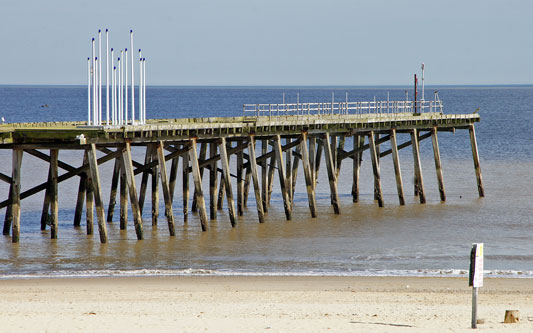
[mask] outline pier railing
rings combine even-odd
[[[439,100],[430,100],[426,101],[381,101],[359,102],[335,102],[301,103],[269,104],[243,104],[243,116],[275,116],[298,115],[316,115],[369,114],[398,113],[412,113],[443,112],[443,103]]]

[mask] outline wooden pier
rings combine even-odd
[[[257,208],[257,220],[265,223],[276,173],[280,186],[286,219],[291,220],[295,186],[300,165],[303,171],[311,217],[318,217],[315,195],[317,175],[323,156],[327,170],[332,208],[336,214],[340,214],[338,183],[341,166],[353,168],[352,191],[353,203],[359,200],[359,177],[363,152],[369,149],[374,179],[374,197],[379,207],[385,206],[382,193],[380,165],[389,154],[392,158],[396,179],[399,205],[405,205],[405,196],[398,150],[411,147],[413,155],[415,187],[414,191],[422,205],[426,200],[419,145],[420,141],[431,138],[441,201],[446,201],[446,196],[437,133],[469,130],[479,196],[484,196],[484,192],[474,126],[481,118],[476,114],[457,114],[400,112],[353,114],[336,114],[330,113],[282,115],[273,113],[239,117],[149,120],[144,125],[108,126],[87,126],[86,122],[0,124],[0,149],[12,150],[12,175],[0,174],[0,179],[10,185],[0,208],[6,207],[3,235],[11,235],[12,241],[18,243],[22,226],[20,220],[21,202],[28,197],[45,190],[41,223],[42,230],[50,225],[52,238],[58,238],[58,184],[73,177],[79,178],[79,189],[73,224],[80,227],[83,219],[82,214],[85,204],[87,233],[92,235],[95,209],[100,241],[108,242],[106,225],[113,220],[118,195],[119,199],[120,229],[126,229],[128,220],[128,205],[130,205],[137,238],[143,239],[142,209],[144,205],[149,179],[151,179],[152,225],[158,224],[159,190],[161,185],[165,207],[164,215],[171,237],[175,234],[176,223],[172,205],[177,196],[176,183],[178,175],[178,165],[182,163],[182,180],[183,220],[187,221],[189,210],[189,181],[192,176],[194,190],[191,210],[198,212],[202,230],[208,230],[208,219],[217,219],[217,210],[222,209],[222,200],[226,201],[231,225],[235,226],[237,214],[242,216],[252,185]],[[21,193],[21,168],[24,154],[30,154],[49,163],[48,177],[39,184]],[[81,150],[84,157],[79,166],[70,165],[60,160],[62,150]],[[111,182],[110,198],[102,198],[101,178],[110,176]],[[99,170],[99,166],[109,161],[114,162],[113,174],[104,176]],[[143,149],[146,154],[143,162],[132,160],[132,149]],[[209,177],[209,189],[202,188],[202,177]],[[390,140],[391,150],[380,149],[380,145]],[[345,147],[345,139],[353,137],[353,147]],[[236,170],[230,170],[230,159],[234,155]],[[142,174],[140,186],[134,181],[136,174]],[[399,142],[399,133],[408,136],[406,142]],[[233,188],[231,177],[236,178],[237,188]],[[171,161],[168,170],[166,161]]]

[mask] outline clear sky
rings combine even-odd
[[[128,48],[129,28],[135,32],[135,49],[142,48],[147,61],[147,84],[159,85],[410,85],[413,73],[418,72],[422,61],[426,63],[426,84],[533,84],[533,0],[450,0],[442,1],[420,0],[222,0],[127,1],[117,0],[0,0],[0,84],[85,84],[87,73],[87,58],[90,54],[90,40],[101,29],[109,28],[111,44],[115,49]]]

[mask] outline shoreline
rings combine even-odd
[[[360,331],[372,330],[378,332],[399,331],[465,331],[470,329],[471,293],[467,278],[449,277],[330,277],[298,276],[150,276],[146,277],[124,277],[17,279],[0,281],[0,317],[6,331],[22,330],[27,331],[82,331],[86,332],[107,331],[173,331],[193,332],[204,330],[219,332],[252,331]],[[485,320],[478,328],[490,331],[533,331],[533,285],[528,279],[514,278],[485,278],[485,286],[479,290],[478,318]],[[521,322],[517,324],[502,324],[505,310],[520,310]]]

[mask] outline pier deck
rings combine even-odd
[[[479,195],[484,196],[474,125],[481,118],[476,114],[458,114],[397,112],[392,113],[276,115],[233,117],[147,120],[145,125],[105,126],[87,126],[85,122],[19,123],[0,125],[0,149],[13,150],[12,175],[0,174],[0,179],[10,185],[0,208],[7,207],[3,231],[7,235],[11,234],[13,243],[19,241],[21,200],[45,190],[41,228],[45,229],[50,224],[52,238],[57,238],[58,183],[76,176],[80,180],[74,226],[81,226],[83,206],[87,206],[86,213],[87,233],[92,233],[94,204],[101,242],[107,242],[106,222],[112,221],[117,195],[120,195],[120,212],[121,228],[126,228],[129,202],[138,239],[143,239],[142,207],[145,201],[148,179],[152,177],[152,223],[157,224],[159,201],[159,184],[161,184],[165,205],[165,212],[170,234],[174,235],[174,215],[172,207],[180,158],[182,162],[183,204],[183,220],[187,222],[189,194],[189,178],[192,174],[194,192],[191,210],[199,212],[202,230],[207,230],[207,218],[215,219],[225,196],[232,226],[236,223],[236,214],[242,215],[247,202],[250,185],[253,185],[259,222],[264,222],[270,200],[275,172],[278,176],[287,220],[292,217],[292,201],[300,162],[304,173],[311,217],[317,217],[315,197],[316,179],[323,155],[328,175],[332,206],[335,213],[340,213],[337,183],[342,161],[346,159],[353,161],[353,179],[352,194],[354,203],[359,200],[359,173],[362,153],[369,149],[374,177],[374,197],[380,208],[383,204],[380,176],[380,159],[392,154],[397,184],[399,203],[405,204],[398,150],[412,146],[415,172],[415,193],[424,204],[425,197],[418,142],[431,136],[441,201],[446,200],[437,136],[438,132],[447,132],[464,129],[469,130]],[[21,176],[20,171],[23,153],[30,154],[48,162],[50,166],[46,181],[24,192],[20,191]],[[99,165],[108,161],[115,161],[109,203],[105,208],[101,190]],[[84,150],[84,158],[79,167],[62,162],[59,158],[59,150]],[[206,208],[202,185],[204,170],[209,179],[209,212]],[[146,149],[145,158],[142,162],[132,160],[131,148]],[[410,140],[397,144],[397,133],[410,133]],[[236,155],[236,170],[230,171],[230,155]],[[346,137],[353,137],[353,148],[344,148]],[[391,150],[380,150],[380,144],[390,140]],[[135,183],[135,174],[142,174],[139,192]],[[234,198],[231,178],[236,178],[237,194]],[[261,142],[260,149],[256,148],[256,141]],[[171,161],[170,169],[164,162]],[[59,169],[66,170],[61,175]]]

